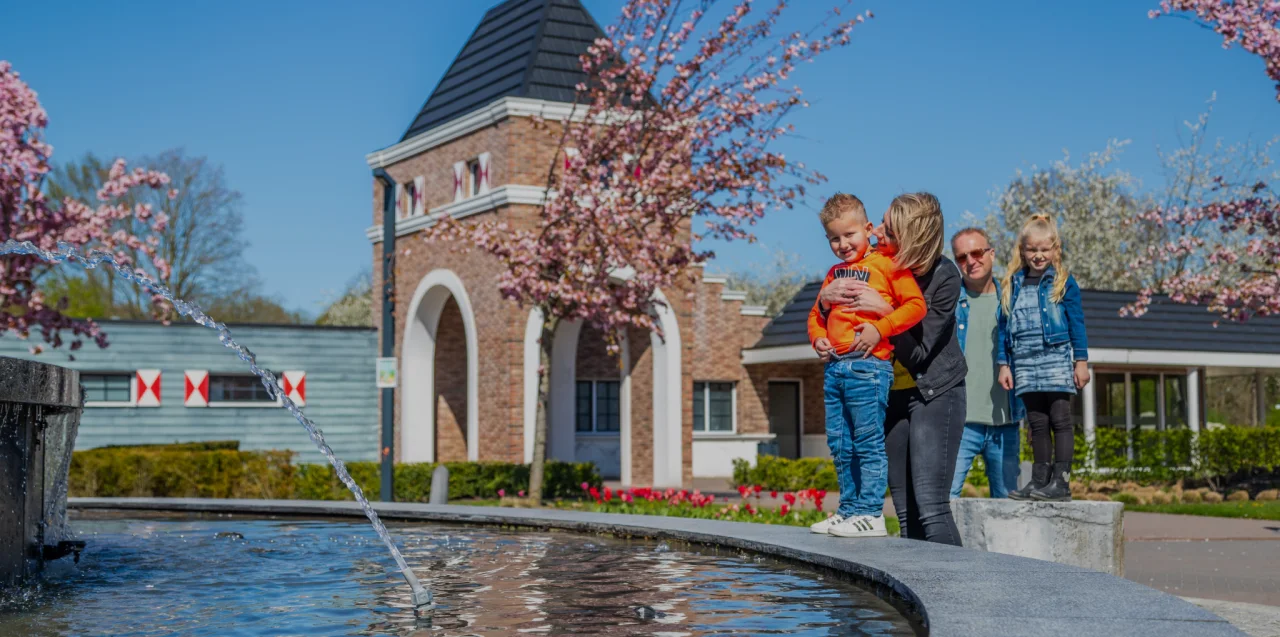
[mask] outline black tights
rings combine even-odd
[[[1071,394],[1060,392],[1031,392],[1021,395],[1027,410],[1027,418],[1035,463],[1065,462],[1072,462],[1074,447],[1074,435],[1071,414]]]

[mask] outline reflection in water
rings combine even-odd
[[[890,635],[913,634],[909,625],[889,604],[855,586],[782,563],[727,550],[561,533],[427,525],[397,525],[392,528],[401,540],[406,560],[435,591],[437,608],[429,623],[413,619],[408,586],[389,567],[390,560],[369,526],[347,522],[249,519],[242,517],[177,518],[142,514],[126,519],[100,514],[79,514],[72,524],[90,546],[78,568],[59,562],[41,585],[12,592],[0,610],[0,635],[79,635],[84,634],[181,635],[465,635],[552,634],[664,635],[855,634]]]

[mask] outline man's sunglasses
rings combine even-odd
[[[956,254],[955,258],[956,264],[963,265],[971,259],[977,261],[993,250],[993,248],[988,247],[986,248],[976,249],[969,252],[968,253]]]

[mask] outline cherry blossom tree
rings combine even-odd
[[[163,213],[156,213],[149,204],[134,203],[130,194],[141,188],[164,190],[170,180],[165,174],[136,168],[129,171],[124,160],[116,160],[96,195],[97,200],[93,205],[70,197],[54,202],[45,193],[45,177],[50,173],[52,148],[43,137],[49,119],[37,96],[7,61],[0,60],[0,241],[30,241],[42,249],[53,250],[62,241],[80,250],[101,250],[113,254],[121,263],[133,263],[131,253],[147,258],[159,273],[168,273],[168,265],[156,255],[154,235],[142,238],[121,228],[125,221],[138,221],[155,233],[164,229],[167,220]],[[70,349],[77,350],[85,337],[106,348],[106,336],[93,320],[73,319],[62,314],[66,299],[47,299],[36,283],[46,266],[35,256],[9,255],[0,257],[0,333],[13,332],[25,340],[33,329],[39,329],[45,342],[54,347],[61,347],[63,329],[73,333]]]
[[[1227,320],[1241,320],[1280,313],[1280,198],[1263,180],[1233,180],[1219,175],[1213,178],[1205,199],[1157,207],[1139,216],[1137,222],[1160,231],[1168,230],[1169,240],[1150,245],[1134,262],[1134,269],[1176,264],[1169,274],[1142,289],[1136,302],[1122,310],[1123,315],[1142,316],[1157,292],[1168,294],[1174,302],[1204,305]],[[1194,13],[1195,22],[1222,35],[1224,48],[1236,43],[1265,61],[1268,75],[1277,82],[1277,97],[1280,101],[1280,3],[1267,0],[1165,0],[1149,17]]]
[[[676,289],[691,276],[689,268],[713,255],[694,246],[697,239],[755,240],[749,229],[769,210],[790,208],[825,177],[770,146],[793,130],[783,122],[793,110],[807,105],[799,88],[787,82],[798,66],[850,41],[851,30],[871,13],[845,17],[837,6],[809,31],[775,34],[788,3],[782,0],[764,14],[755,14],[752,0],[682,2],[678,0],[627,0],[618,21],[580,57],[588,81],[579,85],[573,116],[564,122],[534,121],[537,127],[558,139],[558,149],[547,171],[548,195],[533,224],[518,225],[499,218],[459,223],[445,217],[425,234],[428,241],[451,241],[462,249],[477,248],[495,257],[504,268],[497,282],[504,297],[539,310],[545,318],[540,341],[542,351],[530,499],[540,502],[547,427],[548,368],[552,339],[558,320],[589,322],[608,336],[610,352],[617,352],[621,330],[631,326],[662,334],[654,316],[657,291]]]
[[[1266,65],[1267,75],[1276,82],[1277,100],[1280,101],[1280,28],[1276,27],[1280,19],[1280,4],[1274,0],[1162,0],[1159,10],[1150,10],[1149,15],[1152,19],[1162,16],[1175,16],[1189,19],[1223,36],[1223,48],[1228,48],[1237,43],[1246,51],[1262,58]]]

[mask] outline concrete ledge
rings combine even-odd
[[[1123,504],[1118,502],[1075,501],[1071,502],[1040,502],[977,498],[963,498],[952,501],[952,508],[964,545],[969,548],[1043,560],[1105,572],[1122,578],[1124,570]]]
[[[79,373],[72,369],[34,361],[4,357],[0,357],[0,402],[40,405],[68,410],[82,408],[83,398],[79,382]]]
[[[693,519],[577,512],[571,511],[399,503],[374,503],[379,514],[389,520],[506,525],[677,540],[732,547],[841,571],[885,593],[895,595],[932,635],[1056,635],[1109,634],[1159,637],[1244,635],[1223,619],[1173,596],[1105,573],[1039,560],[893,538],[849,540],[813,534],[804,528]],[[232,513],[278,515],[364,517],[355,502],[117,498],[72,498],[68,508]]]

